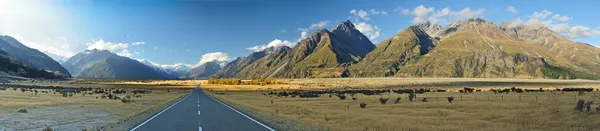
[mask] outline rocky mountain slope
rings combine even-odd
[[[564,79],[600,79],[600,49],[585,43],[574,42],[558,34],[543,26],[533,25],[520,25],[516,26],[506,23],[498,25],[482,19],[474,18],[466,20],[456,21],[443,28],[439,25],[426,22],[420,23],[407,28],[393,37],[379,43],[375,49],[371,48],[372,44],[358,31],[354,27],[349,21],[343,22],[331,32],[325,29],[320,29],[311,34],[308,38],[301,40],[292,50],[283,50],[269,54],[257,52],[246,58],[241,58],[229,64],[234,66],[226,67],[218,73],[217,77],[234,77],[246,79],[261,77],[301,78],[314,77],[442,77],[465,78],[541,78]]]
[[[507,33],[497,25],[482,19],[471,19],[452,23],[440,33],[441,41],[436,47],[427,54],[417,60],[407,62],[398,72],[395,76],[406,77],[447,77],[492,78],[500,77],[505,78],[586,78],[596,73],[585,73],[572,69],[577,69],[572,62],[556,56],[561,54],[552,51],[540,44],[534,43],[522,38],[516,37]],[[596,62],[592,62],[599,66]]]
[[[156,71],[152,68],[136,60],[131,59],[126,57],[120,56],[105,50],[88,50],[84,52],[78,54],[72,57],[63,64],[66,68],[72,71],[77,73],[76,77],[91,78],[99,78],[122,79],[163,79],[164,77],[160,73]]]
[[[354,63],[362,59],[367,53],[372,51],[376,47],[361,32],[357,30],[353,24],[349,20],[341,23],[331,32],[325,29],[319,29],[311,34],[307,38],[300,41],[295,47],[290,50],[273,53],[255,61],[235,75],[235,77],[248,79],[258,77],[273,77],[294,78],[317,77],[344,77],[346,72],[346,68],[349,64]]]
[[[0,50],[0,75],[18,76],[22,77],[33,78],[45,78],[47,79],[60,78],[60,74],[57,74],[43,70],[36,69],[29,66],[23,63],[18,59],[15,57],[10,55],[6,52],[2,50]]]
[[[426,54],[435,47],[435,45],[439,43],[436,39],[431,37],[422,29],[424,25],[415,25],[417,26],[412,26],[399,33],[395,36],[389,39],[383,41],[377,45],[377,48],[367,55],[363,60],[349,67],[351,77],[386,77],[395,75],[402,67],[406,62],[414,60],[421,57]]]
[[[219,63],[215,62],[207,62],[197,67],[195,67],[188,72],[181,76],[183,77],[180,78],[187,79],[207,79],[212,75],[219,71],[221,69],[221,65]]]
[[[24,45],[14,38],[9,36],[4,36],[0,35],[0,49],[20,60],[24,64],[30,66],[31,68],[48,70],[56,73],[63,77],[71,77],[70,73],[57,62],[47,55],[43,53],[38,50],[30,48]]]
[[[220,70],[213,75],[213,77],[220,78],[229,78],[236,77],[237,74],[240,73],[240,75],[245,74],[248,72],[241,73],[242,70],[258,60],[268,56],[272,58],[273,57],[287,51],[292,49],[286,46],[278,46],[276,47],[270,47],[262,51],[256,52],[253,53],[246,57],[240,57],[235,60],[230,62],[223,67],[224,68]],[[256,68],[254,67],[249,67],[252,68]],[[251,70],[247,70],[245,71],[249,71]]]
[[[93,50],[87,50],[81,53],[79,53],[73,56],[63,63],[61,64],[74,76],[78,76],[79,73],[83,70],[90,67],[96,63],[110,56],[116,56],[116,54],[114,54],[106,50],[99,50],[95,49]]]
[[[157,72],[153,69],[135,60],[125,57],[112,55],[95,62],[89,67],[84,69],[79,73],[77,77],[88,78],[99,78],[120,79],[163,79],[160,73]]]

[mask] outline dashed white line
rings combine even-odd
[[[198,113],[199,116],[201,114],[199,110]]]
[[[199,107],[200,107],[200,105],[196,105]]]
[[[198,127],[200,128],[197,130],[202,131],[202,127]]]

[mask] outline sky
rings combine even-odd
[[[349,20],[375,44],[396,34],[408,26],[425,21],[440,24],[444,27],[453,21],[471,18],[482,18],[497,24],[509,22],[513,25],[543,24],[552,30],[572,40],[600,46],[600,20],[597,9],[600,1],[592,0],[547,1],[547,0],[434,0],[427,1],[409,0],[281,0],[274,1],[262,0],[229,0],[225,1],[199,0],[178,1],[172,0],[0,0],[0,34],[12,36],[28,46],[50,54],[60,56],[64,59],[89,49],[104,49],[118,54],[136,59],[145,59],[161,65],[183,64],[196,65],[210,61],[230,61],[271,46],[294,46],[296,42],[320,28],[332,29],[342,21]]]

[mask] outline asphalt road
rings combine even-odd
[[[273,129],[255,120],[240,112],[217,100],[205,94],[198,88],[196,88],[186,97],[155,115],[146,121],[136,127],[133,128],[129,131],[207,131],[274,131]]]

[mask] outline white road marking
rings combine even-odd
[[[199,107],[200,107],[200,105],[196,105]]]
[[[266,128],[271,131],[275,131],[275,130],[267,126],[262,123],[261,123],[246,115],[233,108],[226,104],[225,104],[218,100],[208,95],[206,96],[210,98],[211,98],[211,99],[216,101],[221,104],[236,112],[241,115],[249,119],[262,126]]]
[[[197,130],[202,131],[202,127],[198,127],[200,128]]]
[[[133,131],[137,129],[142,126],[148,122],[152,120],[156,117],[163,113],[164,112],[168,110],[172,107],[176,105],[182,101],[186,99],[187,99],[188,96],[191,96],[189,95],[187,95],[187,96],[180,100],[174,104],[168,107],[152,117],[142,123],[130,130],[131,131]]]
[[[201,114],[199,110],[198,113],[199,116]]]

